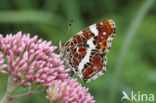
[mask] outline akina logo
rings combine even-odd
[[[121,101],[125,100],[139,102],[153,102],[154,100],[154,94],[150,94],[142,93],[139,91],[135,93],[133,92],[135,91],[131,91],[130,95],[129,95],[124,91],[122,91],[123,97],[122,96]]]

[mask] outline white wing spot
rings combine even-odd
[[[83,68],[85,63],[86,64],[88,61],[89,63],[89,60],[91,52],[92,49],[88,48],[87,50],[87,54],[85,56],[79,64],[78,67],[80,74],[82,70]]]
[[[98,36],[98,31],[96,27],[96,24],[94,24],[90,26],[89,27],[92,33],[96,36]]]
[[[93,37],[91,38],[87,41],[87,43],[89,46],[88,50],[87,48],[87,53],[80,63],[79,64],[78,68],[80,72],[81,72],[84,66],[88,61],[89,63],[89,60],[92,49],[95,49],[95,45],[93,43],[94,38]]]
[[[103,35],[106,35],[106,32],[103,32]]]
[[[78,49],[77,47],[76,52],[78,52],[79,48]]]
[[[95,45],[93,43],[94,38],[93,37],[91,38],[87,41],[87,43],[91,49],[95,49]]]

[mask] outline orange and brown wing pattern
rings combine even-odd
[[[115,36],[116,30],[114,22],[111,20],[105,20],[101,22],[98,22],[96,25],[96,29],[97,27],[98,33],[97,40],[93,42],[95,42],[95,45],[97,45],[97,49],[99,49],[99,50],[104,52],[105,54],[108,50],[109,48],[110,50],[111,43],[114,36]]]
[[[101,75],[106,71],[106,62],[107,62],[106,58],[106,54],[109,50],[111,46],[112,40],[115,35],[115,33],[116,31],[114,22],[111,20],[104,20],[100,22],[99,22],[88,27],[83,30],[75,35],[67,42],[66,42],[61,51],[61,52],[64,56],[65,61],[66,61],[68,66],[72,68],[72,69],[84,82],[88,82],[92,80],[94,80]]]

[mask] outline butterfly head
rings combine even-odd
[[[59,50],[61,54],[64,52],[62,51],[65,43],[66,42],[60,41],[59,43]]]

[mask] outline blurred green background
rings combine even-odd
[[[14,34],[21,30],[24,33],[30,33],[31,36],[38,35],[39,37],[49,41],[49,40],[53,40],[53,45],[58,45],[59,41],[62,40],[66,41],[72,36],[84,28],[98,21],[105,19],[113,19],[116,24],[116,28],[117,32],[112,44],[112,48],[107,55],[107,72],[96,80],[89,83],[85,85],[80,79],[79,81],[82,85],[88,87],[90,92],[94,97],[97,103],[120,103],[122,96],[122,91],[124,91],[130,95],[131,91],[137,93],[139,92],[143,94],[154,94],[156,100],[156,30],[156,0],[0,0],[0,33],[5,35],[10,33]],[[45,98],[45,93],[41,93],[29,97],[23,98],[11,103],[48,103]],[[7,79],[7,75],[0,75],[0,99],[4,95],[6,88]],[[67,36],[68,25],[71,19],[75,20],[74,21],[69,34]],[[129,103],[126,99],[122,103]],[[156,103],[156,101],[152,103]]]

